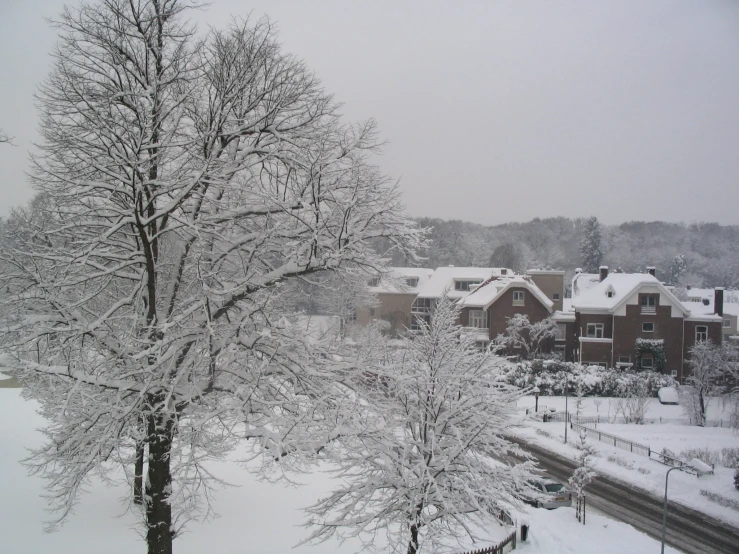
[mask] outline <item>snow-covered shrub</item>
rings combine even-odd
[[[685,460],[689,460],[696,458],[705,463],[725,467],[731,469],[739,469],[739,448],[725,447],[720,450],[713,450],[706,447],[700,448],[688,448],[681,451],[679,458]]]
[[[737,469],[734,474],[734,483],[735,489],[739,490],[739,469]]]
[[[705,490],[701,488],[700,494],[706,497],[710,500],[719,504],[725,507],[729,507],[739,511],[739,502],[733,499],[724,496],[720,494]],[[737,476],[739,476],[739,470],[735,475],[735,485],[738,489],[737,482]]]
[[[650,371],[623,371],[594,366],[585,366],[580,364],[565,362],[535,360],[534,362],[525,361],[510,364],[505,376],[505,382],[524,388],[538,386],[542,396],[564,396],[566,386],[573,397],[580,388],[584,396],[626,397],[632,391],[643,386],[648,397],[656,397],[659,388],[677,386],[673,377]]]
[[[647,386],[642,382],[638,382],[624,397],[620,397],[613,400],[612,405],[615,409],[616,417],[620,414],[623,418],[625,423],[643,424],[646,413],[648,411],[649,399],[647,395]]]

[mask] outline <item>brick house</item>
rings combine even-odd
[[[368,281],[369,290],[377,296],[377,305],[372,308],[361,308],[356,310],[356,322],[360,325],[366,325],[372,321],[378,319],[386,321],[390,324],[390,333],[396,334],[411,326],[411,307],[419,292],[425,285],[434,273],[434,269],[420,268],[395,267],[388,273],[380,277],[374,277]]]
[[[739,291],[733,290],[723,292],[722,318],[722,332],[724,341],[738,342],[739,336]],[[715,303],[716,289],[695,288],[688,285],[685,292],[688,305],[692,312],[697,313],[716,313],[714,306]]]
[[[573,280],[571,310],[574,314],[574,335],[568,337],[578,362],[610,367],[652,369],[669,374],[681,381],[690,369],[685,362],[689,355],[689,351],[696,341],[709,340],[720,344],[722,340],[722,322],[723,291],[716,291],[716,313],[690,309],[689,303],[680,301],[673,292],[656,278],[653,267],[645,274],[609,273],[605,265],[597,275],[577,273]]]

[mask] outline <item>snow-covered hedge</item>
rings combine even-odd
[[[523,388],[537,386],[542,396],[563,396],[565,392],[565,382],[569,381],[569,395],[575,395],[581,386],[583,396],[626,397],[630,391],[639,390],[641,385],[645,386],[648,396],[656,397],[660,388],[676,386],[676,382],[672,377],[652,371],[626,371],[609,369],[598,366],[584,366],[579,364],[558,362],[524,361],[516,363],[511,363],[505,377],[506,382]]]

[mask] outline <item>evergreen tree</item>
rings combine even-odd
[[[581,258],[584,271],[590,273],[597,273],[602,261],[603,255],[601,240],[601,225],[596,217],[591,217],[584,221],[583,230],[583,234],[580,245]]]

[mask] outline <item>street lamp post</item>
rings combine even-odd
[[[535,386],[532,392],[534,393],[535,397],[535,413],[538,413],[538,402],[540,391],[540,389],[536,386]]]
[[[668,480],[670,472],[677,469],[683,471],[690,469],[694,470],[698,477],[703,474],[712,472],[712,468],[698,459],[694,458],[685,466],[678,466],[670,468],[666,473],[665,482],[665,488],[663,510],[663,519],[661,543],[661,554],[664,554],[665,546],[667,511],[668,499],[667,501]]]
[[[565,370],[565,442],[567,442],[567,427],[569,426],[570,418],[569,412],[567,408],[567,403],[569,396],[568,396],[570,388],[570,376]]]

